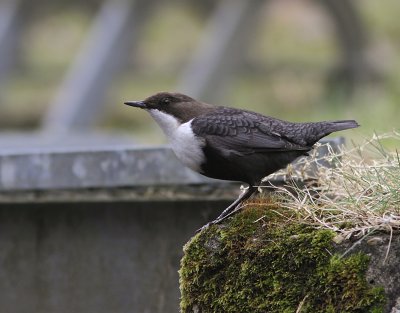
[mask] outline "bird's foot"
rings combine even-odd
[[[239,206],[232,211],[228,214],[224,215],[226,216],[219,217],[216,219],[210,222],[209,222],[197,230],[196,233],[200,232],[208,228],[212,225],[220,224],[223,221],[229,217],[230,217],[237,213],[237,212],[243,207]]]
[[[208,223],[196,231],[196,233],[200,232],[205,229],[209,228],[211,225],[218,224],[225,220],[226,218],[230,217],[238,212],[242,207],[242,202],[249,198],[257,189],[257,188],[251,185],[249,185],[249,186],[244,193],[227,208],[214,220]]]
[[[213,220],[212,222],[208,222],[208,223],[204,225],[200,228],[196,230],[196,233],[198,233],[208,228],[215,223],[214,222]]]

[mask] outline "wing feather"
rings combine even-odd
[[[252,112],[223,107],[213,112],[196,118],[192,122],[193,131],[198,135],[204,136],[208,144],[217,149],[223,150],[226,153],[247,154],[259,152],[277,151],[308,151],[312,147],[293,141],[284,134],[285,127],[282,127],[282,121],[271,118]]]

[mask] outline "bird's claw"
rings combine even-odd
[[[200,228],[196,230],[196,233],[198,233],[208,228],[212,225],[216,223],[213,221],[212,222],[208,222],[208,223],[204,225]]]

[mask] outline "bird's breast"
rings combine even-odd
[[[171,147],[179,160],[185,165],[193,170],[197,172],[201,172],[201,166],[204,162],[205,158],[203,150],[204,144],[204,140],[196,136],[193,132],[191,126],[191,120],[177,127],[170,138]]]
[[[173,116],[155,109],[148,111],[166,135],[171,145],[171,147],[178,159],[186,166],[197,172],[201,172],[201,166],[205,159],[202,147],[204,146],[204,140],[202,140],[193,133],[191,125],[192,120],[182,124]]]

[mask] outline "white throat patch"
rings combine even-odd
[[[166,135],[171,145],[171,147],[178,159],[186,166],[197,172],[201,172],[200,166],[204,162],[205,158],[202,149],[204,142],[199,138],[195,136],[192,130],[191,125],[192,120],[182,124],[174,117],[156,109],[147,110]]]

